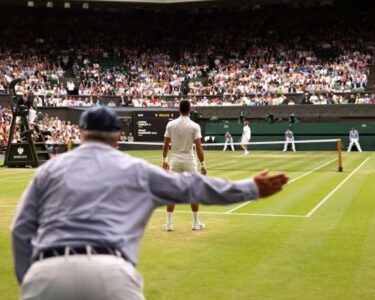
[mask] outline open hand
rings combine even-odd
[[[259,193],[259,195],[261,198],[270,196],[282,190],[283,185],[284,185],[288,182],[289,178],[283,173],[271,176],[268,174],[268,170],[266,170],[261,173],[257,174],[253,178],[258,187]]]
[[[201,173],[202,175],[206,175],[207,173],[206,169],[204,168],[206,167],[201,167]]]

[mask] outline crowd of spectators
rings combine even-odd
[[[205,96],[201,97],[192,96],[178,97],[141,97],[127,98],[121,97],[118,99],[115,98],[104,103],[98,98],[88,97],[75,97],[69,96],[62,99],[52,97],[47,100],[43,100],[40,96],[34,98],[34,103],[35,107],[88,107],[104,105],[111,107],[153,107],[178,108],[181,99],[188,99],[193,107],[202,106],[263,106],[284,105],[307,104],[316,104],[320,105],[327,104],[375,104],[375,93],[366,94],[362,93],[322,93],[318,94],[314,93],[305,93],[307,94],[295,97],[286,94],[262,95],[264,94],[249,96],[244,94],[240,97],[229,96],[221,97],[214,96],[208,97]]]
[[[47,147],[71,144],[81,144],[81,136],[79,126],[69,121],[62,120],[57,117],[51,117],[46,113],[38,112],[33,122],[30,122],[30,127],[32,130],[32,136],[35,142],[40,142],[44,140]],[[8,144],[12,119],[12,114],[11,109],[0,107],[0,152],[4,152]],[[25,142],[25,128],[22,127],[20,123],[17,123],[11,142],[16,143]],[[130,132],[127,136],[125,132],[121,132],[120,142],[133,142],[134,140],[132,135]]]
[[[361,93],[353,94],[334,94],[330,93],[324,94],[318,94],[312,93],[314,94],[306,94],[302,102],[304,104],[314,104],[318,105],[331,104],[375,104],[375,93],[369,94],[359,94]]]
[[[5,109],[0,106],[0,152],[4,149],[5,149],[8,143],[8,139],[9,135],[11,121],[12,115],[10,111],[6,109]]]
[[[311,96],[307,103],[346,103],[340,96],[326,97],[339,92],[364,92],[367,87],[370,67],[374,65],[375,59],[374,25],[372,21],[374,6],[365,9],[353,6],[352,11],[345,7],[296,9],[288,8],[269,8],[258,11],[237,11],[196,14],[181,12],[172,13],[136,12],[129,13],[125,19],[122,15],[74,12],[42,11],[37,15],[29,11],[2,11],[0,25],[4,33],[0,39],[0,93],[6,93],[11,79],[22,77],[25,81],[17,87],[17,92],[34,96],[37,106],[86,106],[101,105],[99,96],[121,96],[123,104],[126,98],[135,106],[173,106],[176,101],[168,103],[161,96],[177,97],[184,96],[191,99],[194,105],[268,105],[293,104],[284,94],[308,92]],[[368,100],[356,97],[354,103],[367,103],[372,100]],[[112,106],[121,104],[113,102]]]
[[[32,136],[35,141],[40,141],[42,134],[46,144],[51,145],[67,144],[69,139],[72,143],[79,144],[80,142],[80,132],[77,124],[73,124],[69,121],[60,120],[58,117],[51,117],[46,113],[38,112],[35,119],[30,125],[33,131]],[[10,110],[0,106],[0,144],[4,149],[8,143],[12,118],[12,114]],[[23,133],[25,129],[20,125],[17,125],[12,139],[12,143],[22,142],[24,138]]]
[[[164,107],[169,108],[178,107],[181,99],[186,99],[190,101],[192,106],[253,106],[278,105],[292,103],[292,100],[287,100],[286,96],[282,94],[278,95],[261,95],[249,96],[244,94],[240,97],[226,96],[228,97],[217,97],[213,96],[209,97],[197,97],[193,96],[179,97],[170,97],[166,98],[160,97],[126,97],[121,97],[118,99],[114,99],[104,104],[111,107]],[[68,96],[63,98],[51,97],[44,99],[40,96],[36,96],[34,99],[34,107],[90,107],[103,105],[104,103],[98,98],[88,97],[76,97]]]

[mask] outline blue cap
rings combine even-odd
[[[121,124],[116,112],[112,109],[105,106],[94,107],[90,108],[83,112],[80,118],[79,125],[81,129],[89,131],[115,132],[121,131]]]

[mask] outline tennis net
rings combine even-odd
[[[274,171],[307,171],[319,168],[323,171],[342,171],[341,139],[326,139],[324,140],[306,140],[294,141],[297,152],[292,151],[291,144],[288,144],[287,150],[284,152],[285,141],[272,141],[250,142],[247,147],[249,154],[245,155],[240,143],[233,143],[233,149],[230,144],[220,143],[214,143],[202,144],[204,150],[206,167],[208,171],[260,171],[266,169]],[[127,142],[121,142],[119,148],[130,155],[137,158],[143,159],[155,165],[161,166],[162,162],[162,151],[163,143]],[[169,161],[173,156],[170,150],[168,156]]]

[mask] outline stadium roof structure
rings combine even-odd
[[[246,10],[257,10],[272,5],[282,5],[294,7],[329,6],[336,4],[354,3],[354,0],[0,0],[0,5],[35,8],[62,9],[70,9],[103,12],[131,12],[135,10],[149,10],[157,12],[184,10],[190,11],[195,13],[202,12],[210,12],[219,11],[223,9]],[[374,0],[355,0],[355,3],[370,2]]]
[[[181,3],[204,2],[210,2],[225,3],[223,2],[231,3],[235,2],[239,3],[248,4],[268,4],[281,3],[298,2],[298,1],[302,2],[306,2],[306,0],[242,0],[238,1],[234,0],[87,0],[84,2],[99,2],[106,3],[104,2],[113,3],[136,3],[140,4],[144,3],[155,4],[177,4]],[[70,0],[70,2],[82,2],[82,0]],[[66,2],[66,0],[54,0],[57,1]]]
[[[49,8],[78,8],[85,4],[86,8],[99,7],[117,7],[126,6],[131,8],[135,6],[144,7],[153,7],[160,6],[165,7],[176,6],[209,6],[213,5],[222,6],[247,6],[252,8],[256,8],[260,5],[280,4],[293,5],[297,4],[301,5],[321,5],[332,4],[333,2],[337,2],[340,0],[0,0],[0,4],[34,7],[46,7],[46,4],[50,4]],[[68,2],[69,6],[65,6]]]

